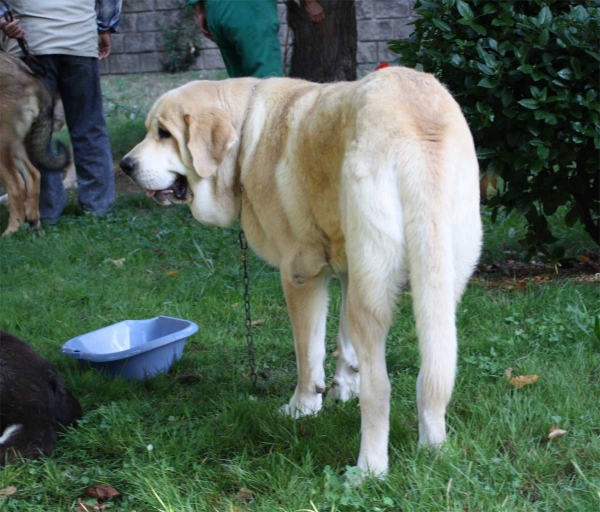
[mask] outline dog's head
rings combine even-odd
[[[192,204],[200,193],[202,182],[211,178],[237,142],[238,136],[231,117],[222,107],[218,86],[213,82],[194,82],[164,94],[152,108],[147,117],[146,124],[147,134],[144,140],[130,151],[121,161],[120,166],[136,183],[146,189],[148,195],[153,197],[162,205],[173,203],[188,203],[194,209]]]

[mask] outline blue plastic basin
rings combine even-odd
[[[122,376],[128,380],[152,377],[159,373],[168,371],[173,363],[181,357],[187,338],[198,331],[198,326],[190,321],[164,316],[144,320],[126,320],[74,338],[65,343],[62,348],[62,353],[86,363],[96,369],[114,376]]]

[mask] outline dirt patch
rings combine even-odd
[[[495,288],[525,290],[528,286],[556,281],[569,280],[579,282],[593,282],[600,283],[600,252],[589,251],[574,258],[562,260],[557,264],[537,261],[526,262],[509,259],[503,263],[483,264],[479,265],[473,278],[473,283],[486,287]]]

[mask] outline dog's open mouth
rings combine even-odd
[[[149,197],[154,197],[157,202],[162,205],[166,205],[170,203],[188,203],[191,199],[191,192],[189,191],[186,177],[182,175],[178,175],[178,176],[171,186],[165,189],[159,190],[153,190],[147,189],[145,194]]]

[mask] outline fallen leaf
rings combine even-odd
[[[240,500],[247,503],[253,500],[253,492],[245,488],[241,488],[238,493],[237,496]]]
[[[104,501],[112,498],[116,496],[120,496],[120,493],[112,487],[104,485],[97,485],[87,489],[87,493],[89,497],[100,499],[98,500]]]
[[[590,261],[590,257],[586,255],[580,255],[576,258],[580,261],[581,261],[585,262]]]
[[[334,357],[338,357],[339,355],[339,350],[337,349],[333,351],[332,354]]]
[[[265,323],[265,319],[260,319],[251,322],[251,326],[256,326],[261,325]]]
[[[0,490],[0,497],[6,496],[10,496],[16,493],[17,492],[17,488],[13,486],[9,486]]]
[[[178,271],[174,270],[170,270],[166,272],[165,271],[165,275],[169,277],[173,277],[178,275]]]
[[[504,374],[506,378],[511,379],[512,375],[513,369],[514,368],[510,367],[506,370],[505,370]]]
[[[536,383],[539,379],[539,375],[521,375],[510,379],[511,384],[518,389],[523,387],[529,385]]]
[[[526,279],[522,279],[515,282],[515,288],[522,291],[526,290],[527,286],[527,281]]]
[[[111,260],[110,260],[112,263],[118,267],[121,267],[124,263],[126,260],[126,258],[119,258],[121,259]]]
[[[551,427],[550,432],[547,437],[549,438],[547,439],[551,439],[563,436],[568,432],[565,430],[560,429],[557,425],[555,425]]]

